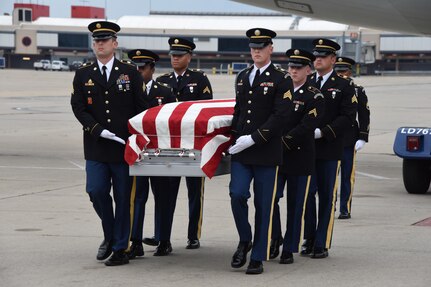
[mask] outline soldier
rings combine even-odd
[[[207,100],[213,98],[211,85],[205,73],[197,70],[192,70],[188,68],[191,60],[193,51],[196,47],[194,43],[186,39],[178,37],[174,37],[169,39],[171,62],[174,71],[161,76],[157,80],[172,87],[175,95],[178,101],[186,101]],[[187,249],[196,249],[200,247],[200,242],[203,213],[204,187],[205,177],[186,177],[186,183],[188,191],[189,207],[189,216]],[[172,204],[171,209],[172,217],[174,212],[177,195],[179,188],[181,177],[172,177],[170,184],[171,188],[170,196],[175,197],[171,200]]]
[[[231,206],[240,241],[232,258],[231,265],[234,269],[242,267],[247,262],[247,253],[252,250],[246,274],[259,274],[263,272],[263,261],[268,260],[271,231],[272,206],[275,196],[278,166],[282,163],[282,143],[280,139],[288,111],[291,105],[293,88],[291,80],[287,75],[285,71],[275,67],[271,62],[271,55],[273,51],[272,40],[277,34],[273,31],[262,28],[253,28],[246,32],[254,65],[240,72],[235,80],[236,100],[232,122],[232,133],[235,143],[228,150],[231,155],[231,180],[229,185],[231,201]],[[250,197],[250,184],[253,179],[254,201],[256,210],[255,217],[255,231],[253,244],[251,227],[248,220],[248,206],[247,202]]]
[[[279,212],[278,201],[283,195],[284,186],[287,184],[286,192],[287,204],[287,225],[286,232],[284,237],[282,254],[280,258],[280,264],[290,264],[294,262],[293,254],[299,251],[305,211],[305,204],[309,189],[311,177],[315,167],[315,148],[314,131],[323,115],[324,109],[324,98],[318,89],[311,85],[307,81],[307,77],[311,72],[311,67],[312,63],[315,59],[314,55],[309,52],[298,49],[291,49],[286,52],[289,61],[288,66],[288,70],[293,82],[292,105],[289,111],[282,139],[284,146],[284,160],[278,174],[277,194],[274,204],[273,227],[273,238],[271,246],[270,258],[277,258],[280,243],[276,242],[281,238],[280,216]],[[274,223],[278,222],[278,226]]]
[[[313,41],[314,48],[313,53],[316,58],[314,65],[316,72],[310,76],[310,83],[321,91],[325,99],[325,111],[319,126],[315,129],[316,149],[316,170],[313,176],[307,201],[304,240],[301,252],[302,255],[309,255],[313,258],[326,258],[331,245],[333,229],[337,183],[337,176],[343,152],[343,134],[350,128],[355,116],[357,101],[356,94],[352,82],[337,75],[333,69],[336,59],[336,52],[341,48],[336,42],[326,39],[317,39]],[[317,190],[319,202],[318,224],[316,229],[316,209],[315,196]]]
[[[161,229],[161,226],[168,228],[169,224],[162,224],[163,220],[169,220],[169,215],[165,212],[166,204],[161,197],[169,190],[169,177],[153,176],[151,177],[143,176],[137,177],[131,237],[132,244],[128,254],[130,259],[144,255],[142,240],[143,227],[145,212],[145,207],[148,197],[150,181],[155,203],[155,233],[158,244],[154,256],[165,256],[172,252],[172,248],[170,240],[170,234],[171,230]],[[151,51],[143,49],[137,49],[129,51],[128,56],[137,67],[144,81],[145,87],[145,94],[149,107],[153,107],[167,103],[176,101],[171,88],[163,84],[153,80],[153,75],[155,71],[155,63],[159,60],[159,56]]]
[[[129,168],[124,159],[125,142],[129,136],[127,124],[128,120],[146,108],[142,79],[135,67],[118,61],[113,55],[118,45],[116,38],[120,28],[117,24],[105,21],[97,21],[89,24],[88,29],[92,32],[93,40],[93,49],[97,59],[95,63],[83,65],[76,73],[73,82],[73,92],[71,98],[71,103],[74,114],[83,126],[84,134],[84,151],[86,162],[86,189],[95,210],[101,219],[104,235],[104,239],[98,250],[97,259],[103,260],[109,257],[113,250],[113,254],[104,264],[108,266],[127,264],[129,260],[125,252],[128,247],[130,228],[130,204],[133,178],[129,176]],[[115,204],[115,213],[112,204],[112,199],[110,194],[112,184]]]
[[[347,219],[351,218],[351,208],[353,189],[355,178],[355,168],[356,152],[362,149],[368,140],[370,117],[370,113],[367,96],[363,87],[354,84],[358,101],[357,112],[357,118],[349,130],[344,134],[344,149],[343,158],[341,162],[340,213],[338,219]],[[347,57],[339,57],[335,63],[334,70],[341,76],[350,80],[352,73],[352,67],[354,67],[356,63],[354,60]]]

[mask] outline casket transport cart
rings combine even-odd
[[[182,102],[171,103],[151,108],[130,119],[129,124],[129,130],[131,134],[126,145],[125,158],[130,166],[130,175],[143,176],[205,176],[210,177],[230,173],[230,156],[226,156],[225,152],[231,143],[230,132],[235,99],[213,100]]]

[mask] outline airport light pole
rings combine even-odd
[[[107,0],[105,0],[105,6],[104,4],[105,8],[105,20],[107,21],[108,20],[107,13]]]

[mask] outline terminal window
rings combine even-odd
[[[218,43],[218,51],[223,52],[246,52],[250,51],[249,45],[249,41],[247,38],[243,39],[227,38],[219,38]]]
[[[59,33],[58,36],[58,45],[59,47],[68,48],[89,48],[89,39],[87,34],[83,34],[63,33]]]
[[[18,12],[18,20],[21,22],[31,22],[32,20],[32,11],[27,9],[19,9]]]

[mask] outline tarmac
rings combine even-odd
[[[407,194],[402,183],[402,160],[393,154],[392,146],[397,128],[401,126],[429,126],[431,110],[431,76],[404,77],[388,76],[361,77],[354,80],[366,87],[371,110],[371,128],[370,141],[357,155],[357,175],[350,220],[336,220],[332,245],[327,259],[311,259],[295,255],[295,264],[281,266],[276,259],[264,263],[265,273],[257,276],[245,275],[245,267],[237,270],[230,268],[230,260],[238,242],[238,237],[230,207],[230,199],[228,193],[229,175],[219,176],[206,181],[204,217],[200,250],[185,250],[188,216],[186,187],[183,179],[179,194],[172,235],[173,253],[166,257],[152,257],[154,247],[145,246],[145,256],[120,267],[107,267],[96,259],[97,249],[103,238],[100,222],[85,192],[85,178],[82,142],[82,128],[71,111],[70,98],[74,73],[21,70],[0,70],[0,286],[179,286],[320,286],[431,286],[431,227],[412,225],[431,216],[431,192],[421,195]],[[234,97],[234,76],[222,75],[209,75],[216,99]],[[149,196],[144,231],[145,236],[153,236],[154,209],[152,195]],[[253,203],[250,199],[250,223],[254,220]],[[285,215],[285,200],[281,200],[282,215]]]

